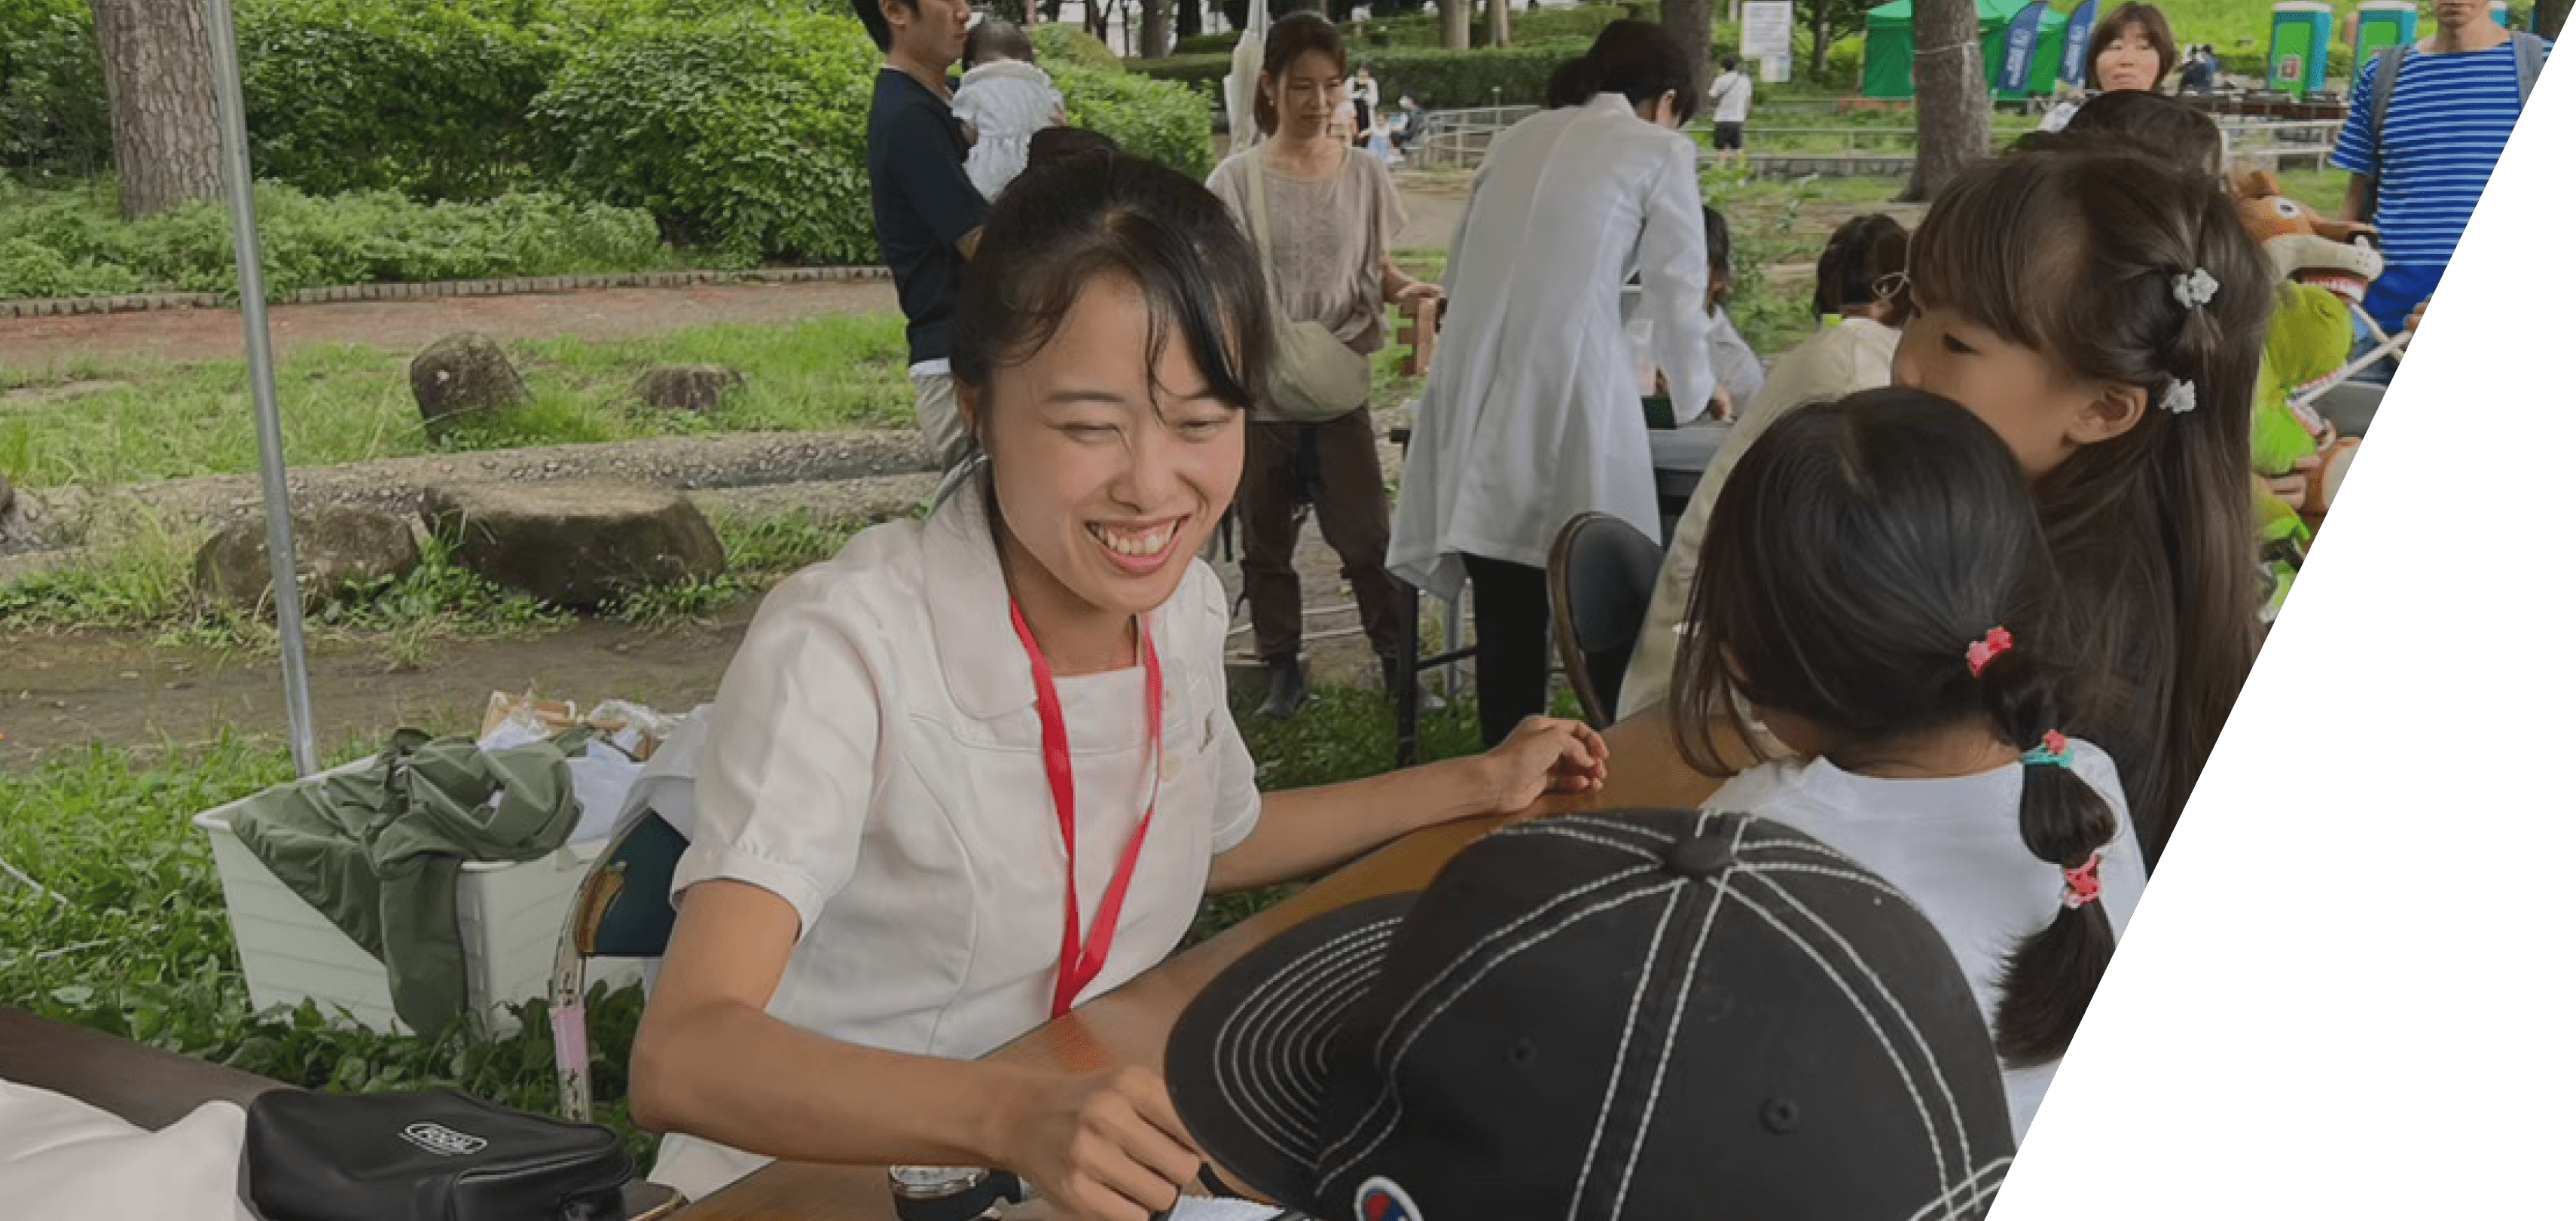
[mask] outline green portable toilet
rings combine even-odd
[[[2334,9],[2319,0],[2285,0],[2275,5],[2267,80],[2269,89],[2299,98],[2322,89],[2325,83],[2328,53],[2333,39]]]
[[[2356,73],[2381,50],[2388,47],[2409,45],[2417,40],[2419,14],[2415,0],[2367,0],[2359,6],[2354,39],[2354,69]]]

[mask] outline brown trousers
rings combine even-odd
[[[1242,530],[1244,587],[1252,609],[1256,654],[1265,665],[1283,665],[1299,657],[1302,647],[1303,600],[1293,559],[1299,532],[1295,511],[1307,470],[1300,453],[1312,463],[1314,513],[1324,539],[1342,561],[1341,575],[1352,587],[1367,636],[1380,659],[1399,655],[1405,600],[1385,565],[1390,541],[1390,510],[1369,412],[1364,408],[1322,424],[1255,422],[1250,425],[1245,470],[1235,506]]]

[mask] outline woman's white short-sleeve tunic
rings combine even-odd
[[[768,1012],[796,1027],[881,1050],[964,1059],[983,1055],[1048,1020],[1064,928],[1065,852],[1044,767],[1032,669],[1016,633],[980,486],[969,486],[924,521],[887,524],[860,533],[835,559],[800,572],[767,596],[721,686],[697,779],[696,830],[673,883],[675,894],[700,881],[732,878],[778,894],[798,911],[802,932]],[[1165,677],[1162,777],[1154,817],[1105,967],[1082,999],[1116,987],[1162,960],[1187,933],[1203,894],[1211,859],[1250,836],[1261,809],[1253,762],[1224,703],[1225,594],[1213,571],[1195,559],[1174,597],[1149,619]],[[1075,766],[1078,892],[1086,930],[1153,791],[1141,667],[1058,681]],[[666,1139],[653,1178],[699,1199],[766,1160],[681,1134]]]

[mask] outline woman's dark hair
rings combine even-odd
[[[2163,94],[2135,91],[2121,91],[2100,95],[2082,105],[2059,133],[2034,132],[2021,138],[2011,147],[2014,152],[2043,152],[2090,148],[2120,149],[2181,164],[2197,164],[2214,177],[2225,174],[2227,153],[2224,134],[2214,119],[2191,105]]]
[[[1648,104],[1670,92],[1678,119],[1686,124],[1695,113],[1699,100],[1692,59],[1680,42],[1660,25],[1625,19],[1604,26],[1585,55],[1561,66],[1548,81],[1544,103],[1549,110],[1581,105],[1604,93],[1618,93],[1635,106]]]
[[[1348,74],[1347,52],[1338,29],[1322,14],[1307,9],[1279,16],[1264,34],[1262,75],[1269,87],[1255,90],[1254,116],[1257,127],[1266,136],[1276,134],[1279,124],[1278,103],[1275,92],[1284,86],[1284,78],[1296,61],[1309,53],[1321,53],[1330,60],[1337,75]]]
[[[2155,5],[2133,1],[2119,6],[2097,24],[2088,42],[2084,59],[2084,81],[2088,87],[2099,89],[2100,85],[2096,63],[2107,49],[2134,30],[2145,36],[2158,57],[2158,82],[2173,73],[2180,58],[2176,39],[2168,19]]]
[[[2135,387],[2145,395],[2144,417],[2118,437],[2083,446],[2034,486],[2074,626],[2051,648],[2085,680],[2069,711],[2072,729],[2100,743],[2117,761],[2148,862],[2156,861],[2235,702],[2256,651],[2257,569],[2249,474],[2252,401],[2272,304],[2272,270],[2220,184],[2201,173],[2124,152],[2084,150],[1990,161],[1961,174],[1936,199],[1913,239],[1910,282],[1918,309],[1950,309],[2006,340],[2044,354],[2067,382]],[[2201,271],[2217,286],[2207,303],[2189,307],[2177,288]],[[2188,382],[2195,403],[2180,413],[2164,406]]]
[[[1200,183],[1169,169],[1122,153],[1097,153],[1032,162],[995,203],[961,287],[950,356],[952,373],[963,386],[987,387],[998,369],[1023,361],[1053,338],[1084,289],[1105,278],[1124,279],[1141,293],[1149,311],[1147,364],[1158,362],[1167,343],[1182,342],[1215,397],[1238,408],[1250,408],[1254,387],[1264,384],[1271,357],[1270,302],[1252,244],[1226,207]]]
[[[1816,286],[1811,303],[1815,316],[1847,314],[1870,303],[1884,301],[1893,311],[1887,325],[1900,327],[1912,314],[1909,294],[1899,286],[1892,296],[1881,297],[1882,286],[1907,271],[1910,236],[1900,223],[1885,214],[1869,214],[1847,220],[1832,233],[1818,261]]]
[[[1703,203],[1704,236],[1712,284],[1723,285],[1718,301],[1723,304],[1731,293],[1732,275],[1732,251],[1730,230],[1723,214],[1716,209]]]
[[[1747,741],[1740,702],[1797,715],[1826,736],[1825,754],[1845,766],[1929,733],[1982,723],[2015,749],[2035,752],[2058,727],[2057,692],[2065,672],[2052,666],[2052,563],[2023,474],[2007,444],[1975,415],[1939,396],[1898,386],[1797,408],[1758,438],[1720,488],[1684,621],[1691,626],[1676,662],[1673,723],[1686,758],[1702,769],[1722,768],[1718,728],[1729,724]],[[1996,1025],[1998,1052],[2013,1067],[2047,1063],[2062,1055],[2116,946],[2109,918],[2097,902],[2061,911],[2047,928],[2023,940],[2007,961]],[[2071,769],[2025,756],[2019,817],[2023,841],[2034,855],[2060,871],[2081,868],[2119,834],[2113,807]],[[1969,650],[1999,626],[2011,632],[2011,646],[1978,669]]]
[[[1007,20],[988,15],[969,32],[964,52],[965,61],[970,65],[1004,59],[1035,63],[1036,53],[1031,37],[1019,26]]]

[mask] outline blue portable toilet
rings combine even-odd
[[[2353,64],[2356,73],[2381,50],[2388,47],[2412,45],[2418,39],[2419,12],[2415,0],[2364,0],[2356,15]]]
[[[2513,29],[2512,16],[2508,0],[2491,0],[2490,9],[2493,16],[2499,25],[2507,29]]]
[[[2334,9],[2320,0],[2284,0],[2274,6],[2267,88],[2299,98],[2324,89],[2329,49],[2333,40]]]

